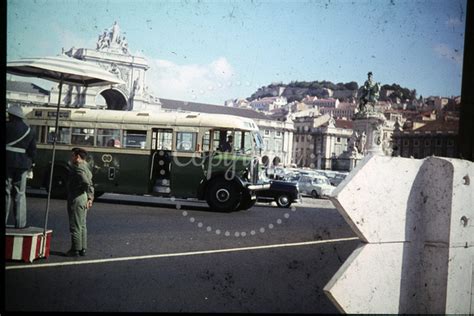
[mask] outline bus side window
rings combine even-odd
[[[202,151],[206,152],[209,151],[210,151],[210,131],[206,131],[203,136],[202,139]]]
[[[243,139],[242,138],[242,131],[235,131],[234,134],[233,147],[234,151],[239,151],[243,148],[242,143]]]
[[[213,131],[212,150],[215,151],[220,151],[222,150],[222,146],[227,142],[228,138],[228,136],[232,136],[232,132],[227,130],[215,130]]]
[[[152,142],[152,149],[155,150],[172,150],[172,142],[173,130],[171,129],[158,129],[153,131],[152,136],[153,137]]]
[[[56,143],[65,144],[70,144],[71,136],[71,129],[67,127],[60,127],[58,128],[59,132],[56,139]],[[49,143],[53,143],[53,137],[55,134],[55,127],[48,127],[47,142]]]
[[[212,132],[213,136],[212,141],[212,151],[217,151],[219,149],[220,143],[220,136],[221,132],[217,130],[216,130]]]
[[[99,129],[101,128],[97,129],[97,146],[100,147],[120,147],[121,142],[120,141],[120,130],[116,129]]]
[[[124,144],[123,144],[125,148],[140,148],[144,149],[146,145],[146,131],[134,130],[125,130],[123,136]]]
[[[196,149],[196,145],[197,133],[193,132],[177,132],[176,135],[176,150],[179,151],[185,151],[190,152],[190,151],[194,152]]]
[[[40,143],[44,143],[44,139],[43,135],[45,134],[45,128],[44,126],[34,125],[30,125],[32,130],[34,131],[36,138],[36,142],[42,144]]]
[[[72,128],[71,144],[74,145],[80,145],[93,146],[94,144],[94,129],[78,128]]]

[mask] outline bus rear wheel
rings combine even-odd
[[[67,192],[66,183],[68,174],[66,170],[62,168],[55,168],[53,173],[53,177],[51,185],[51,197],[53,198],[62,199],[66,199],[67,197]],[[48,171],[46,181],[46,189],[49,190],[49,178],[50,174]]]
[[[94,194],[94,199],[96,199],[102,196],[105,192],[103,191],[95,191]]]
[[[207,193],[207,202],[212,210],[223,212],[230,212],[235,210],[239,207],[240,199],[239,189],[237,184],[232,181],[228,181],[222,178],[218,178],[209,182]]]

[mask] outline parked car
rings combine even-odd
[[[272,168],[267,168],[265,172],[266,172],[266,176],[271,179],[279,180],[283,180],[286,172],[284,168],[280,167],[274,167]]]
[[[302,195],[308,195],[314,198],[320,198],[329,196],[335,188],[329,181],[327,177],[323,176],[310,176],[302,175],[298,181],[298,186],[300,191]]]
[[[337,186],[346,178],[347,174],[339,173],[335,174],[334,177],[330,178],[329,179],[331,184],[335,186]]]
[[[275,201],[279,207],[290,208],[291,204],[299,200],[300,200],[300,196],[297,182],[291,182],[276,180],[270,180],[270,188],[265,190],[261,190],[257,191],[257,201]]]
[[[338,186],[340,182],[342,182],[348,174],[347,172],[343,172],[326,170],[322,175],[326,176],[331,184],[334,186]]]
[[[284,181],[290,182],[294,182],[297,183],[298,179],[302,176],[298,173],[295,172],[291,173],[290,173],[285,176]]]

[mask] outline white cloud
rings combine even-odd
[[[53,27],[55,35],[56,33],[58,37],[58,42],[56,46],[60,48],[57,54],[61,53],[61,48],[64,48],[66,51],[73,47],[78,48],[84,48],[95,49],[98,36],[97,33],[97,38],[91,37],[89,33],[84,37],[79,37],[76,30],[70,30],[59,25],[55,24]]]
[[[227,80],[231,78],[234,72],[232,67],[225,58],[222,57],[211,63],[211,67],[213,71],[216,76],[221,78]]]
[[[434,45],[434,50],[435,52],[439,57],[448,59],[454,61],[457,65],[462,65],[463,59],[463,52],[452,48],[445,44],[441,43]]]
[[[226,87],[229,87],[235,75],[233,67],[223,56],[207,64],[177,64],[168,60],[147,58],[150,68],[147,72],[147,83],[151,91],[158,97],[182,100],[195,100],[198,102],[204,102],[223,103],[229,93]]]

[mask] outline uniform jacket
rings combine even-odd
[[[93,200],[94,194],[94,188],[92,180],[92,174],[90,170],[87,162],[83,162],[78,164],[71,164],[69,167],[69,175],[67,183],[68,198],[73,199],[82,194],[86,192],[89,199]]]
[[[11,146],[15,149],[25,149],[24,153],[12,151],[7,149],[6,152],[6,164],[7,168],[30,169],[36,157],[36,138],[34,130],[30,128],[30,132],[22,140]],[[10,121],[6,123],[6,145],[20,138],[25,134],[29,127],[22,119],[10,119]]]

